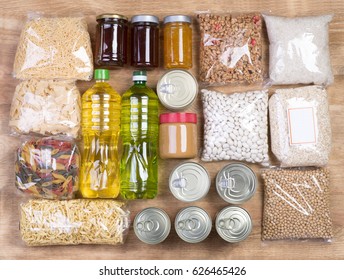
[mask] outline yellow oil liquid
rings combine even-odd
[[[85,92],[82,97],[82,130],[84,149],[82,157],[80,188],[81,195],[85,198],[116,198],[120,190],[120,171],[118,149],[118,140],[120,128],[121,97],[106,81],[97,81],[95,85]]]

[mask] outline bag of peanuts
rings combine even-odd
[[[22,30],[15,57],[13,73],[16,78],[24,80],[35,78],[38,79],[56,79],[91,80],[93,72],[93,60],[90,36],[88,32],[86,20],[82,17],[47,17],[34,14],[30,15]]]
[[[28,134],[45,136],[58,135],[63,135],[78,138],[80,130],[81,108],[81,102],[80,93],[74,82],[70,81],[40,80],[33,79],[24,81],[17,85],[11,105],[9,126],[10,126],[12,135],[24,135]]]
[[[262,228],[262,240],[298,239],[321,239],[329,242],[333,236],[332,222],[330,214],[329,197],[329,173],[328,169],[322,168],[293,168],[289,169],[275,168],[262,170],[262,177],[264,185],[264,204]]]
[[[245,83],[249,84],[258,83],[263,81],[262,48],[262,18],[259,13],[252,14],[232,15],[205,13],[197,14],[200,30],[201,39],[200,42],[200,78],[201,84],[208,86],[231,84],[238,84]]]
[[[268,90],[262,90],[251,91],[227,94],[220,92],[202,89],[202,97],[204,120],[204,144],[202,156],[202,161],[211,161],[230,160],[245,161],[253,163],[259,163],[263,165],[268,165],[269,161],[268,146],[268,119],[267,115],[268,109]]]

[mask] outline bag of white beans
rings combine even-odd
[[[269,110],[271,141],[271,147],[272,151],[283,167],[314,166],[324,166],[328,163],[331,150],[331,129],[327,95],[326,90],[320,86],[308,86],[304,87],[283,89],[277,89],[271,97],[269,101]]]
[[[225,94],[220,92],[202,89],[202,98],[204,118],[204,144],[202,156],[202,161],[238,160],[267,165],[269,161],[268,148],[268,129],[267,116],[268,94],[267,90],[255,91],[250,91],[241,93]]]

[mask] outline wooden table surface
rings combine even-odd
[[[344,259],[344,216],[343,212],[344,198],[344,174],[343,170],[344,158],[343,140],[344,134],[344,6],[343,0],[326,1],[296,0],[284,1],[259,0],[243,1],[207,0],[201,1],[176,0],[172,2],[135,0],[120,1],[90,0],[68,1],[31,1],[0,1],[0,25],[0,165],[0,259]],[[292,16],[317,15],[326,13],[335,14],[330,26],[330,48],[332,65],[335,76],[335,83],[328,88],[331,122],[333,133],[331,158],[328,166],[331,174],[330,202],[334,231],[334,237],[331,243],[316,241],[285,241],[261,242],[261,225],[263,206],[263,190],[259,174],[260,166],[250,165],[259,177],[259,185],[254,197],[242,205],[251,214],[253,221],[253,231],[246,241],[236,244],[230,244],[222,240],[214,229],[206,240],[197,244],[189,244],[179,239],[173,227],[166,241],[158,245],[147,245],[139,241],[131,227],[125,244],[118,246],[90,245],[43,247],[26,247],[21,240],[18,228],[19,217],[18,212],[19,204],[27,198],[18,194],[14,181],[14,153],[19,144],[19,140],[11,136],[8,126],[10,106],[15,87],[19,82],[11,76],[15,52],[22,26],[29,12],[36,11],[44,12],[49,15],[74,15],[82,13],[87,18],[89,31],[93,40],[96,15],[106,12],[120,13],[130,17],[135,14],[146,13],[157,15],[161,20],[166,15],[179,13],[191,15],[195,20],[195,12],[206,10],[217,12],[270,12],[277,15]],[[208,195],[201,201],[194,203],[184,203],[176,200],[168,189],[168,177],[171,170],[183,160],[159,160],[159,193],[157,198],[153,200],[133,201],[129,203],[132,220],[142,208],[153,206],[164,208],[173,222],[176,214],[183,207],[194,205],[202,207],[214,218],[217,212],[227,205],[216,193],[214,179],[217,172],[229,162],[203,163],[211,175],[212,185]],[[132,67],[126,67],[120,70],[112,70],[110,84],[121,93],[131,85]],[[194,66],[191,72],[197,75],[198,67],[198,57],[199,35],[196,20],[193,24],[194,32],[193,44],[194,54]],[[203,121],[201,101],[199,96],[189,111],[199,112],[199,152],[202,148],[202,129]],[[161,65],[159,69],[149,72],[149,85],[154,88],[160,75],[165,71]],[[93,82],[77,82],[82,94]],[[225,91],[242,90],[248,89],[240,86],[239,88],[220,88]],[[265,31],[265,44],[267,44],[267,35]],[[200,162],[199,156],[193,161]]]

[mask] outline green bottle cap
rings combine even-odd
[[[133,72],[133,76],[132,80],[135,81],[147,81],[147,74],[145,70],[136,70]]]
[[[95,80],[109,80],[109,70],[107,69],[96,69],[94,72],[94,76]]]

